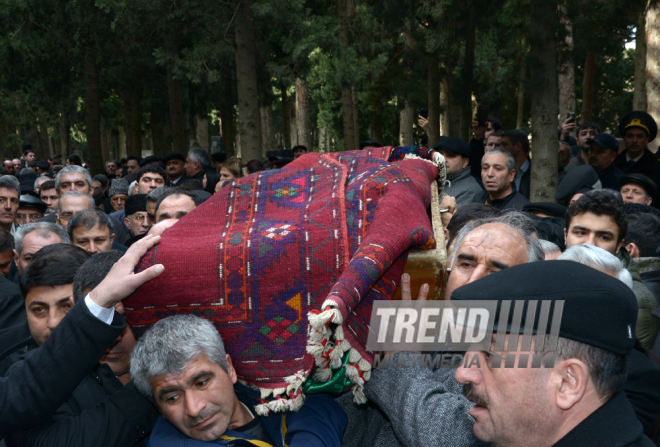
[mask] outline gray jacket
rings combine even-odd
[[[476,439],[473,433],[474,419],[467,413],[473,404],[462,395],[462,385],[458,384],[454,377],[456,369],[446,368],[435,370],[420,366],[408,368],[376,368],[372,370],[371,378],[365,385],[364,392],[369,401],[366,405],[354,405],[350,392],[336,400],[347,414],[349,422],[344,434],[342,445],[346,447],[391,447],[478,446],[485,445]],[[401,357],[410,365],[420,365],[418,353],[402,352],[393,357],[398,362],[402,362]]]
[[[447,176],[448,184],[444,189],[444,193],[455,198],[457,203],[457,209],[464,205],[473,202],[475,196],[484,191],[477,181],[471,175],[471,169],[468,165],[468,167],[456,173]]]

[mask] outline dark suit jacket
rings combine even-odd
[[[18,325],[26,320],[26,314],[24,302],[22,295],[18,286],[2,275],[0,275],[0,331],[7,328]]]
[[[121,333],[126,325],[125,319],[116,313],[112,325],[107,325],[92,314],[82,300],[72,309],[53,332],[44,345],[39,348],[30,356],[10,369],[6,377],[0,377],[0,438],[12,432],[35,426],[50,418],[60,405],[69,397],[87,374],[95,367],[106,350]]]

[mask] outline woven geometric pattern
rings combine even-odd
[[[299,372],[312,372],[314,357],[306,352],[308,341],[308,312],[321,309],[325,299],[337,300],[345,317],[344,334],[366,359],[372,359],[364,349],[373,299],[391,299],[402,271],[409,248],[435,243],[426,210],[430,202],[430,183],[437,174],[437,168],[422,159],[387,163],[391,147],[367,150],[324,155],[313,153],[302,156],[283,169],[258,173],[233,182],[164,232],[160,243],[143,258],[138,271],[160,262],[166,271],[124,302],[130,324],[138,337],[158,320],[176,313],[194,313],[212,321],[222,336],[240,380],[264,389],[279,389],[287,386],[287,379]]]

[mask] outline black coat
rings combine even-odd
[[[645,434],[650,435],[653,427],[660,413],[660,368],[655,364],[643,353],[634,348],[628,358],[628,370],[627,377],[624,387],[624,391],[627,397],[634,409],[637,418],[641,423]]]
[[[44,344],[30,356],[10,369],[6,377],[0,377],[0,438],[12,432],[32,427],[45,421],[62,405],[89,372],[95,368],[105,351],[121,333],[126,325],[125,319],[116,313],[111,326],[93,316],[83,301],[72,308]]]
[[[0,331],[7,328],[18,325],[26,321],[26,314],[24,302],[22,295],[18,286],[2,275],[0,275]]]
[[[607,402],[586,418],[554,445],[554,447],[586,447],[590,446],[599,447],[605,446],[610,447],[628,446],[653,447],[653,442],[643,434],[642,426],[636,417],[633,408],[624,393],[618,393]]]
[[[610,189],[620,191],[619,180],[626,174],[613,163],[609,167],[598,173],[599,178],[604,189]]]
[[[513,192],[509,195],[501,199],[495,199],[489,204],[502,211],[511,210],[522,211],[524,206],[530,202],[528,199],[514,189]],[[486,203],[488,196],[488,191],[484,191],[483,193],[475,196],[473,203]]]
[[[7,439],[7,447],[19,446],[24,447],[39,446],[48,447],[100,446],[109,447],[140,446],[144,445],[143,441],[152,429],[159,414],[144,396],[140,395],[131,382],[124,387],[106,364],[99,364],[83,380],[66,402],[54,413],[49,421],[36,427],[10,435]]]

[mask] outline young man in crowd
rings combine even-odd
[[[48,180],[42,184],[39,193],[40,198],[47,206],[46,214],[50,214],[56,211],[59,198],[59,194],[57,189],[53,180]]]

